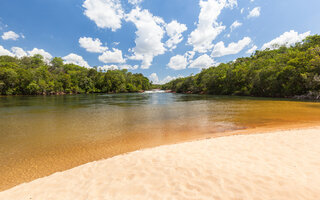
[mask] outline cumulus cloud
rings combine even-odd
[[[69,64],[73,64],[88,68],[90,68],[89,64],[83,59],[84,58],[76,54],[72,53],[62,58],[64,61],[64,63]]]
[[[18,47],[12,47],[11,50],[16,57],[20,58],[28,55],[27,52],[25,52],[22,48]]]
[[[169,76],[166,77],[162,80],[161,81],[156,73],[152,73],[149,77],[150,80],[155,84],[164,84],[169,82],[175,79],[183,77],[184,76],[179,76],[175,77]]]
[[[173,76],[166,76],[164,79],[159,82],[159,84],[165,84],[169,82],[178,78],[182,78],[184,76],[171,77]]]
[[[188,61],[192,60],[195,55],[195,52],[193,51],[187,51],[184,55],[185,59],[186,57]]]
[[[128,0],[129,3],[135,5],[141,4],[140,3],[144,0]]]
[[[98,59],[102,62],[105,63],[125,63],[125,60],[122,55],[122,51],[118,49],[114,48],[113,47],[113,51],[106,51],[101,55],[100,55]]]
[[[165,32],[163,28],[165,24],[162,18],[154,16],[147,10],[142,10],[138,7],[134,9],[127,15],[125,20],[134,23],[137,29],[136,33],[137,37],[136,36],[135,42],[136,46],[130,50],[133,54],[129,59],[136,60],[141,60],[142,62],[141,69],[148,69],[152,63],[154,57],[165,53],[166,50],[163,43],[161,41],[163,37]]]
[[[6,49],[2,46],[0,44],[0,56],[14,56],[14,54],[10,52],[10,51]]]
[[[103,66],[99,66],[98,69],[100,71],[117,70],[119,69],[117,65],[105,65]]]
[[[44,50],[42,49],[35,48],[32,50],[27,52],[29,56],[33,56],[37,54],[42,55],[45,61],[45,62],[49,63],[52,58],[52,55]]]
[[[255,8],[251,10],[248,16],[248,18],[250,18],[259,17],[260,15],[261,8],[259,7],[255,7]]]
[[[152,73],[149,77],[150,80],[155,84],[159,84],[159,79],[157,74],[156,73]]]
[[[3,33],[3,35],[1,36],[3,40],[17,40],[20,36],[16,33],[12,31],[8,31],[8,32]]]
[[[119,69],[123,69],[134,70],[138,69],[140,67],[137,65],[132,65],[134,66],[127,64],[122,64],[124,65],[119,65]]]
[[[166,43],[166,46],[171,50],[175,49],[177,46],[183,39],[182,33],[186,31],[187,29],[186,25],[184,24],[182,24],[178,23],[175,19],[168,24],[166,26],[166,30],[167,34],[170,38],[169,39]]]
[[[171,56],[170,62],[166,65],[170,68],[175,70],[179,70],[186,69],[187,65],[188,65],[187,58],[185,56],[181,55],[177,55],[172,57]]]
[[[283,46],[283,45],[288,47],[298,42],[300,42],[308,36],[309,36],[311,32],[310,31],[300,34],[297,32],[293,30],[291,30],[291,31],[283,33],[283,34],[269,42],[264,44],[262,48],[262,50],[267,49],[265,48],[275,49],[279,47],[279,46]]]
[[[207,0],[209,1],[200,0],[200,12],[197,27],[194,31],[192,31],[188,38],[188,44],[193,45],[193,50],[202,53],[208,52],[206,51],[213,47],[212,41],[226,28],[222,24],[217,22],[218,17],[220,14],[223,8],[228,7],[232,8],[232,7],[237,5],[237,0]]]
[[[34,48],[33,50],[25,52],[22,48],[18,47],[12,47],[10,51],[6,49],[2,46],[0,44],[0,56],[2,55],[6,55],[14,57],[16,57],[20,58],[26,56],[33,56],[37,54],[42,55],[44,59],[45,62],[49,63],[51,61],[52,57],[52,55],[44,50],[42,49]]]
[[[216,65],[215,61],[206,54],[203,55],[198,57],[198,58],[191,62],[191,65],[190,63],[189,68],[208,68],[212,66]]]
[[[242,50],[251,43],[251,39],[248,37],[244,37],[241,41],[240,39],[237,43],[231,42],[226,48],[223,41],[220,42],[215,45],[213,50],[211,54],[212,57],[221,57],[227,55],[231,55],[239,53]]]
[[[121,21],[124,15],[124,12],[122,8],[120,0],[85,0],[85,1],[82,6],[85,8],[84,14],[90,19],[95,22],[98,27],[101,28],[109,28],[113,31],[115,31],[120,28],[121,28]]]
[[[90,37],[83,37],[79,38],[79,43],[82,48],[86,49],[86,51],[94,53],[101,53],[107,50],[109,48],[102,46],[102,45],[101,41],[98,38],[94,39]]]
[[[237,21],[233,22],[233,23],[230,27],[231,31],[232,31],[237,28],[241,26],[243,24],[240,22]]]
[[[258,47],[255,45],[253,47],[252,45],[252,49],[251,47],[248,51],[246,51],[247,54],[251,54],[255,52],[256,51]]]
[[[138,69],[139,66],[138,65],[134,65],[134,66],[126,64],[120,65],[116,65],[112,64],[114,65],[109,65],[99,66],[97,69],[100,71],[116,70],[118,70],[120,69],[121,70],[123,69],[134,70]]]
[[[12,47],[11,49],[11,53],[10,51],[5,49],[0,45],[0,56],[3,55],[7,55],[20,58],[26,56],[33,56],[38,54],[43,56],[44,60],[46,63],[50,63],[51,59],[53,58],[51,54],[42,49],[34,48],[33,50],[25,52],[22,48],[18,47]],[[76,54],[72,53],[62,58],[66,64],[70,64],[70,63],[74,64],[88,68],[90,68],[89,64],[80,56]]]

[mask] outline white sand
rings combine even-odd
[[[52,200],[61,200],[68,199],[73,200],[124,199],[231,199],[271,199],[282,200],[305,199],[320,200],[320,128],[313,129],[296,130],[254,135],[232,136],[159,147],[131,153],[96,162],[90,163],[25,184],[20,185],[9,190],[0,193],[0,200]]]

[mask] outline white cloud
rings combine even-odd
[[[144,0],[128,0],[129,3],[135,5],[141,4],[140,3]]]
[[[188,61],[192,60],[195,55],[195,52],[193,51],[187,51],[184,55],[185,59],[186,57]]]
[[[137,36],[135,40],[136,45],[137,46],[129,50],[134,54],[128,58],[134,60],[141,60],[142,62],[141,69],[148,69],[152,63],[154,57],[165,53],[166,50],[163,43],[161,41],[165,33],[163,28],[164,22],[161,18],[154,16],[147,10],[142,10],[138,7],[133,9],[130,13],[126,15],[126,20],[134,23],[137,29],[136,34]]]
[[[231,55],[239,53],[242,50],[251,43],[251,39],[248,37],[244,37],[241,41],[240,39],[237,43],[231,42],[226,48],[223,41],[220,42],[215,45],[213,50],[211,54],[212,57],[221,57],[227,55]]]
[[[169,39],[166,43],[166,46],[171,50],[175,49],[177,46],[183,39],[182,33],[186,31],[187,29],[186,25],[184,24],[182,24],[178,23],[175,19],[168,24],[166,26],[166,30],[167,34],[170,38]]]
[[[175,70],[179,70],[186,69],[188,62],[187,63],[187,58],[184,56],[180,55],[176,55],[176,56],[171,57],[170,62],[166,65],[170,68]]]
[[[135,70],[139,68],[139,66],[137,65],[132,65],[134,66],[127,64],[123,64],[125,65],[119,65],[119,68],[122,69]]]
[[[22,48],[18,47],[12,47],[11,50],[16,57],[21,58],[28,55]]]
[[[262,50],[267,49],[265,48],[275,49],[279,47],[284,45],[288,47],[298,42],[300,42],[308,36],[309,36],[311,32],[310,31],[300,34],[299,34],[293,30],[291,30],[291,31],[283,33],[282,35],[263,45]]]
[[[123,11],[120,0],[85,0],[85,1],[82,6],[86,9],[85,10],[84,14],[90,19],[95,22],[98,27],[101,28],[111,28],[113,32],[114,31],[118,30],[117,29],[121,28],[121,21],[123,17]]]
[[[9,51],[5,49],[0,45],[0,56],[3,55],[15,56],[19,58],[26,56],[33,56],[38,54],[43,56],[44,60],[46,63],[50,63],[52,56],[51,54],[42,49],[34,48],[33,50],[25,52],[22,48],[18,47],[13,47],[11,48],[12,52]],[[90,68],[89,64],[80,56],[76,54],[72,53],[62,58],[65,61],[63,62],[67,64],[71,63],[74,64],[88,68]]]
[[[13,47],[11,48],[11,52],[8,50],[4,48],[0,45],[0,56],[2,55],[6,55],[14,57],[16,57],[20,58],[26,56],[33,56],[37,54],[42,55],[44,59],[45,62],[49,63],[51,61],[52,57],[52,55],[44,50],[43,49],[39,49],[35,48],[33,50],[25,52],[22,48],[18,47]]]
[[[168,76],[166,77],[158,83],[161,84],[165,84],[173,80],[178,78],[182,78],[184,76],[171,77],[173,76]]]
[[[256,51],[258,47],[255,45],[247,51],[245,52],[248,54],[252,54],[256,52],[254,51]]]
[[[121,43],[119,42],[113,42],[112,44],[113,46],[117,46]]]
[[[213,46],[212,41],[226,28],[222,24],[217,22],[218,17],[220,14],[223,8],[228,7],[232,7],[238,4],[236,0],[207,0],[209,1],[200,0],[200,12],[197,27],[189,36],[188,40],[188,44],[193,45],[193,50],[199,52],[203,53],[212,48]]]
[[[108,65],[100,66],[99,65],[98,70],[102,71],[115,70],[123,70],[121,69],[135,70],[139,68],[139,66],[138,65],[134,65],[134,66],[126,64],[120,65],[116,65],[112,64],[114,65]]]
[[[155,84],[159,84],[159,79],[156,73],[152,73],[149,77],[150,80]]]
[[[108,49],[107,47],[103,47],[101,42],[98,38],[94,39],[90,37],[83,37],[79,38],[79,43],[82,48],[86,49],[86,51],[94,53],[101,53],[107,50]]]
[[[233,22],[233,23],[230,27],[231,31],[232,31],[238,27],[239,27],[243,24],[240,22],[237,21]]]
[[[150,80],[155,84],[164,84],[169,82],[173,80],[178,78],[182,78],[184,76],[181,76],[174,77],[168,76],[166,77],[162,80],[161,81],[156,73],[152,73],[149,77]]]
[[[44,50],[42,49],[35,48],[32,50],[27,52],[29,56],[33,56],[37,54],[39,54],[43,56],[44,59],[48,64],[52,58],[52,55]]]
[[[17,40],[20,36],[14,32],[13,31],[10,31],[3,33],[2,38],[4,40]]]
[[[118,49],[114,48],[113,47],[113,51],[106,51],[101,55],[99,56],[99,60],[104,63],[125,63],[125,60],[122,55],[122,51]]]
[[[64,63],[69,64],[73,64],[88,68],[90,68],[89,64],[83,59],[84,58],[76,54],[72,53],[62,58],[64,61]]]
[[[251,10],[248,16],[248,18],[259,17],[260,16],[261,8],[260,7],[256,7],[252,10]]]
[[[242,14],[244,13],[244,9],[243,7],[240,11],[241,15]]]
[[[98,69],[100,71],[117,70],[119,69],[118,66],[114,65],[103,65],[105,66],[99,66]]]
[[[201,56],[196,59],[197,60],[192,61],[190,65],[189,64],[189,68],[206,68],[216,65],[215,61],[206,54],[205,54]]]
[[[2,46],[0,44],[0,56],[6,56],[4,55],[8,56],[12,56],[13,57],[14,56],[10,51],[6,49]]]

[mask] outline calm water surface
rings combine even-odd
[[[187,95],[164,93],[156,94],[126,94],[104,95],[76,95],[72,96],[0,97],[0,190],[4,190],[20,183],[48,175],[54,172],[68,169],[85,163],[144,148],[184,141],[198,138],[209,137],[222,132],[259,127],[277,127],[308,123],[320,126],[320,103],[291,101],[270,99],[195,95]]]

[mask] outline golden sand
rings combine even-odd
[[[0,193],[0,199],[80,199],[209,199],[320,199],[320,128],[306,128],[293,130],[272,132],[268,133],[215,138],[153,148],[121,155],[108,159],[90,163],[62,172],[57,173],[13,188]]]

